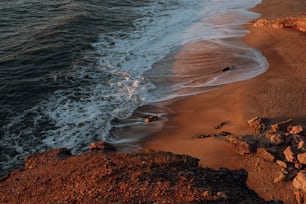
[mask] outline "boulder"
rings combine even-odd
[[[298,162],[302,164],[306,164],[306,152],[304,153],[297,154],[297,158]]]
[[[295,155],[290,146],[288,146],[284,151],[283,153],[285,157],[286,161],[291,162],[295,162],[296,160]]]
[[[306,192],[306,170],[303,170],[299,172],[294,179],[292,183],[294,187],[298,190],[303,190],[301,191]]]
[[[286,132],[288,127],[292,122],[292,119],[287,119],[289,120],[284,121],[271,125],[272,130],[275,132],[279,131]]]
[[[263,148],[258,148],[256,154],[257,156],[268,161],[274,162],[275,158],[274,156],[265,149]]]
[[[295,125],[297,126],[292,126],[288,128],[288,132],[291,134],[301,134],[303,131],[303,127],[300,125]]]
[[[251,145],[239,138],[234,136],[227,136],[226,139],[230,144],[232,144],[235,150],[235,151],[241,155],[248,154],[252,153],[252,149]]]
[[[279,166],[283,168],[287,168],[287,163],[281,160],[277,160],[275,163]]]
[[[257,131],[258,131],[262,132],[265,128],[267,124],[266,124],[267,119],[260,117],[256,116],[258,117],[251,118],[253,119],[248,120],[248,123],[249,127],[253,128]]]
[[[274,145],[279,145],[283,144],[284,140],[282,135],[280,134],[275,133],[277,134],[272,134],[269,139],[270,143]]]

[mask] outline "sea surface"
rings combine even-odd
[[[2,173],[22,165],[24,156],[56,147],[66,147],[77,153],[87,150],[90,142],[103,139],[112,143],[131,147],[143,138],[136,138],[132,135],[117,135],[112,130],[126,124],[126,120],[140,107],[185,96],[204,92],[213,87],[253,77],[267,70],[266,60],[260,52],[244,44],[240,38],[249,32],[241,25],[259,16],[246,10],[255,6],[261,0],[89,0],[1,0],[0,6],[0,169]],[[171,72],[163,61],[171,61],[171,56],[187,43],[192,43],[205,40],[209,46],[218,46],[226,58],[216,56],[214,60],[230,66],[236,61],[235,68],[229,72],[215,72],[209,76],[189,75],[187,69],[181,80],[171,80]],[[128,121],[131,125],[136,126],[143,123],[143,116],[150,113],[145,113]],[[209,63],[203,69],[210,69]]]

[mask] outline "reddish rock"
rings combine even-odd
[[[240,155],[249,154],[253,152],[252,149],[251,145],[239,138],[234,136],[230,136],[226,137],[226,140],[231,144],[232,144],[236,152],[240,154]]]
[[[283,153],[285,157],[286,161],[291,162],[295,162],[296,160],[296,159],[295,155],[290,146],[288,146],[284,151]]]
[[[272,130],[275,132],[279,131],[286,132],[288,127],[292,122],[292,119],[288,119],[288,120],[280,122],[281,123],[278,123],[271,125]]]
[[[92,150],[101,150],[105,152],[110,152],[117,151],[116,147],[115,147],[109,143],[103,141],[99,141],[101,142],[91,143],[89,149]]]
[[[260,117],[256,116],[258,117],[251,118],[253,119],[248,120],[248,123],[249,127],[253,128],[257,131],[258,131],[262,132],[265,128],[267,124],[266,123],[267,119]]]
[[[284,140],[282,135],[280,134],[272,134],[269,139],[271,144],[275,145],[279,145],[283,144]]]
[[[259,157],[268,161],[274,162],[275,158],[274,156],[265,149],[263,148],[258,148],[257,151],[256,155]]]
[[[306,171],[304,170],[303,170],[299,172],[298,173],[294,179],[292,183],[294,187],[298,190],[303,190],[301,191],[306,192]]]
[[[295,169],[300,170],[303,168],[303,164],[299,163],[295,163],[294,165]]]
[[[279,166],[283,168],[287,168],[287,163],[281,160],[277,160],[275,163]]]
[[[304,191],[297,190],[295,191],[294,192],[297,203],[298,204],[304,204],[305,202],[303,201],[306,201],[305,193],[302,192]]]
[[[298,162],[302,164],[306,164],[306,152],[304,153],[297,154],[297,158]]]
[[[303,131],[303,127],[300,125],[295,125],[297,126],[293,126],[288,128],[288,132],[291,134],[301,134]]]
[[[274,179],[274,183],[278,183],[286,180],[286,175],[284,173],[280,172],[278,176]]]
[[[300,149],[305,149],[305,142],[302,140],[301,140],[298,142],[297,149],[302,150]]]

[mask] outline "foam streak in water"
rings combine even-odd
[[[46,79],[46,83],[57,82],[58,86],[56,91],[40,99],[38,103],[21,114],[13,115],[1,129],[3,133],[1,137],[2,147],[8,147],[1,151],[1,169],[9,168],[19,162],[24,155],[49,148],[66,147],[76,153],[88,148],[88,143],[94,140],[104,139],[113,143],[124,143],[133,148],[138,139],[131,136],[111,135],[112,121],[125,119],[131,116],[135,109],[148,103],[204,92],[212,86],[220,85],[252,77],[261,73],[266,70],[266,61],[259,52],[240,43],[231,43],[228,38],[239,38],[247,33],[242,24],[258,16],[245,10],[255,5],[259,0],[192,0],[159,0],[133,1],[129,0],[103,1],[102,10],[95,10],[97,2],[93,0],[84,2],[80,0],[74,5],[82,5],[79,9],[86,7],[86,12],[79,12],[77,16],[72,16],[73,20],[83,23],[81,18],[88,15],[96,27],[89,27],[93,33],[99,32],[99,39],[90,45],[92,49],[82,50],[82,58],[72,62],[74,68],[65,73],[65,77],[55,74]],[[235,52],[224,64],[236,59],[243,59],[243,64],[237,64],[234,72],[201,76],[191,70],[184,70],[176,76],[170,74],[164,75],[158,73],[161,81],[167,81],[167,86],[161,86],[154,84],[144,73],[151,69],[154,65],[179,47],[196,41],[207,41],[218,53],[214,59],[205,59],[208,65],[203,68],[208,69],[214,60],[223,55],[223,50],[231,50]],[[75,26],[73,30],[76,35],[85,27]],[[106,22],[97,22],[97,16],[103,14]],[[57,41],[59,45],[69,39],[64,38]],[[67,28],[60,24],[64,28],[61,32],[65,33]],[[63,82],[69,81],[68,85],[63,86]],[[133,124],[143,123],[138,121],[132,121]],[[168,80],[177,77],[181,80]],[[87,13],[93,9],[96,13]],[[47,36],[51,36],[55,33],[50,32]],[[103,28],[111,26],[108,30]],[[61,19],[63,24],[66,19]],[[44,58],[39,61],[44,62]]]

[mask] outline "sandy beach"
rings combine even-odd
[[[216,132],[215,126],[225,121],[223,130],[237,134],[253,134],[252,130],[247,125],[248,120],[256,116],[266,117],[276,122],[290,117],[297,123],[306,125],[306,58],[305,54],[306,40],[305,33],[298,30],[297,26],[288,26],[288,27],[256,23],[247,25],[251,32],[243,40],[249,45],[260,50],[267,59],[270,68],[265,73],[252,79],[230,84],[210,92],[186,98],[172,104],[170,108],[175,113],[165,125],[163,130],[146,142],[145,147],[156,150],[168,151],[176,153],[192,155],[198,158],[203,166],[217,169],[223,167],[234,169],[244,168],[249,172],[248,186],[266,200],[277,199],[283,200],[286,204],[295,202],[293,193],[287,193],[293,187],[288,183],[274,184],[273,179],[280,169],[275,164],[263,161],[254,156],[239,156],[228,143],[218,138],[210,138],[199,140],[192,140],[193,136],[199,134],[212,134]],[[304,0],[292,1],[271,1],[265,0],[252,10],[261,14],[261,19],[271,20],[280,17],[300,16],[305,12],[305,4]],[[194,46],[190,44],[178,54],[172,69],[175,71],[181,61],[180,56],[190,55],[195,61],[202,49],[205,50],[205,46],[201,47],[198,43],[195,49],[189,49]]]

